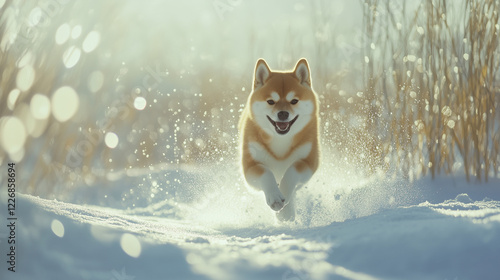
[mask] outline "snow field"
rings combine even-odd
[[[180,202],[170,199],[135,208],[83,205],[19,194],[18,269],[16,273],[8,273],[3,262],[1,270],[2,279],[130,279],[498,279],[500,272],[498,261],[500,257],[500,195],[497,181],[484,185],[465,184],[462,178],[439,178],[433,181],[425,178],[412,184],[400,182],[361,182],[348,184],[347,180],[321,181],[327,177],[320,173],[310,185],[298,192],[297,206],[299,210],[296,222],[281,224],[276,222],[261,194],[247,190],[241,182],[225,175],[214,177],[209,170],[202,170],[197,180],[185,181],[203,185],[188,191],[176,193]],[[192,172],[177,172],[179,178],[195,174]],[[5,239],[0,239],[0,248],[5,251]],[[1,229],[0,236],[6,237],[5,229]]]

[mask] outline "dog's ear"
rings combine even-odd
[[[266,81],[269,77],[271,71],[264,59],[260,58],[257,62],[255,67],[254,80],[254,90],[255,90],[263,86]]]
[[[293,72],[300,82],[301,84],[310,88],[312,87],[311,82],[310,71],[307,60],[305,58],[301,58],[297,63]]]

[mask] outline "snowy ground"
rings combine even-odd
[[[325,183],[322,179],[326,175],[318,174],[319,178],[298,193],[298,219],[294,223],[278,224],[265,204],[262,194],[249,192],[246,188],[226,190],[230,182],[219,184],[204,182],[204,191],[190,192],[191,199],[161,199],[139,207],[96,206],[97,202],[82,204],[75,196],[66,202],[44,199],[31,195],[17,194],[16,259],[16,273],[8,272],[6,260],[8,230],[4,225],[0,230],[0,247],[3,260],[0,265],[0,279],[103,279],[107,280],[144,279],[380,279],[500,279],[500,181],[492,178],[488,184],[466,184],[462,178],[443,177],[433,181],[426,178],[412,184],[394,180],[390,182],[362,182],[356,185],[343,181]],[[6,192],[2,191],[0,208],[6,209]],[[117,180],[115,191],[132,179]],[[6,223],[6,211],[0,211],[2,222]],[[88,201],[97,201],[95,197],[87,196]],[[93,189],[99,197],[103,190]],[[189,184],[200,184],[193,178]],[[180,188],[176,196],[183,198]],[[241,180],[235,184],[241,188]]]

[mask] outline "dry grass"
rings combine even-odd
[[[38,130],[30,130],[25,146],[23,164],[33,169],[26,186],[30,192],[55,192],[51,187],[62,182],[67,185],[109,180],[106,174],[134,167],[150,167],[160,163],[177,164],[221,161],[237,157],[237,124],[240,110],[250,90],[251,67],[246,75],[240,77],[223,67],[224,61],[210,68],[197,68],[195,54],[188,54],[181,59],[189,63],[172,66],[171,58],[177,56],[177,49],[165,41],[161,44],[141,44],[141,56],[131,55],[132,47],[122,47],[132,42],[148,42],[158,40],[154,32],[138,32],[139,27],[130,32],[138,38],[106,36],[108,31],[121,28],[133,29],[147,21],[132,24],[120,15],[119,5],[109,3],[91,13],[93,2],[80,1],[66,6],[49,18],[48,25],[35,28],[33,33],[0,53],[0,116],[16,116]],[[368,0],[362,3],[363,17],[361,48],[356,44],[344,46],[335,41],[335,19],[329,12],[331,1],[315,2],[310,24],[317,40],[313,48],[306,48],[290,29],[278,58],[276,69],[289,69],[299,57],[309,57],[312,68],[314,87],[320,96],[323,144],[338,151],[337,157],[367,172],[406,176],[410,180],[426,174],[452,173],[463,168],[468,179],[473,176],[480,180],[487,180],[489,176],[497,176],[500,168],[500,99],[499,3],[493,0],[469,0],[457,6],[450,6],[451,0],[424,0],[415,8],[406,7],[407,1],[382,1]],[[28,120],[30,99],[37,92],[50,98],[54,90],[64,85],[73,87],[80,95],[79,113],[68,122],[59,123],[52,116],[46,121]],[[97,51],[83,55],[76,67],[67,70],[60,60],[68,46],[54,44],[56,29],[64,23],[81,24],[83,35],[92,30],[101,31],[102,39]],[[36,77],[32,86],[20,94],[14,109],[7,108],[8,95],[16,86],[20,60],[31,52]],[[38,3],[32,2],[22,5],[7,0],[1,16],[0,39],[8,35],[7,7],[18,5],[20,15],[28,15]],[[170,75],[153,88],[138,90],[149,72],[144,67],[155,67]],[[108,149],[102,139],[88,145],[88,135],[94,133],[103,137],[108,130],[120,135],[120,145],[115,149]],[[97,69],[105,76],[100,91],[89,93],[89,78]],[[138,96],[146,96],[151,107],[141,113],[133,108],[133,99]],[[251,40],[250,53],[245,58],[251,66],[264,47]],[[79,164],[68,164],[68,154],[78,148],[82,151]],[[0,147],[0,162],[5,162],[10,156]],[[17,19],[21,29],[26,20]],[[358,63],[352,64],[352,57],[359,57]],[[74,40],[81,45],[82,37]]]
[[[448,174],[454,171],[461,160],[467,179],[474,175],[479,181],[498,173],[500,131],[498,106],[500,100],[498,79],[500,62],[498,1],[482,1],[470,0],[452,10],[448,7],[451,1],[441,0],[436,1],[424,0],[414,13],[408,13],[403,3],[391,8],[390,1],[383,5],[376,1],[365,1],[365,28],[367,32],[365,54],[370,60],[365,66],[365,86],[368,102],[372,105],[367,113],[367,120],[372,120],[372,116],[381,112],[382,119],[390,122],[390,132],[381,139],[381,144],[386,146],[384,152],[402,173],[411,177],[429,172],[434,176],[442,172]],[[370,48],[371,41],[382,49],[375,51]]]

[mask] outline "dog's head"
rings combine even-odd
[[[302,130],[310,121],[316,113],[316,96],[312,88],[310,70],[306,59],[302,59],[298,61],[293,71],[289,72],[281,72],[271,71],[264,59],[259,59],[255,67],[253,91],[250,97],[250,104],[253,118],[260,127],[270,134],[285,135],[294,135]]]

